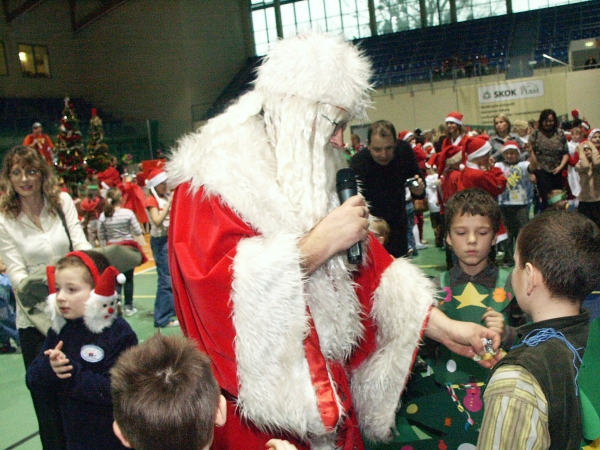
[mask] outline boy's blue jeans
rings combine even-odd
[[[164,327],[170,322],[171,317],[175,315],[172,287],[168,258],[168,236],[162,237],[151,237],[150,242],[157,270],[158,278],[157,290],[154,309],[154,327]]]

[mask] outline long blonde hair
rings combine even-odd
[[[42,196],[50,203],[49,213],[55,215],[61,206],[60,197],[60,191],[57,177],[45,159],[35,148],[22,145],[18,145],[9,150],[4,157],[2,171],[0,175],[0,212],[6,215],[12,215],[16,218],[20,212],[21,208],[19,196],[14,189],[10,174],[15,164],[20,164],[26,169],[32,169],[39,170],[42,177]]]

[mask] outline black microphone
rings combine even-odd
[[[353,170],[349,168],[345,168],[338,171],[336,177],[336,187],[341,204],[351,197],[358,194],[357,182],[355,174]],[[357,242],[347,250],[347,256],[349,264],[360,264],[362,261],[362,254],[361,243]]]

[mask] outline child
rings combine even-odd
[[[48,311],[52,324],[41,352],[28,369],[26,379],[28,388],[33,391],[50,391],[58,394],[68,449],[119,449],[123,448],[112,432],[113,421],[109,371],[120,354],[126,349],[137,344],[137,336],[123,318],[115,316],[117,299],[115,288],[115,277],[118,273],[101,254],[91,251],[76,251],[68,254],[57,263],[56,268],[48,266],[48,282],[51,293],[48,297]]]
[[[17,346],[20,346],[19,334],[16,327],[16,315],[15,313],[16,301],[6,266],[0,257],[0,354],[16,353],[18,349],[11,345],[11,338]]]
[[[600,227],[600,155],[598,149],[600,146],[600,129],[596,128],[590,131],[589,136],[589,140],[579,145],[577,149],[579,156],[579,161],[575,167],[580,176],[581,186],[580,201],[578,207],[579,212],[589,218]]]
[[[444,225],[441,219],[441,208],[440,204],[441,198],[440,185],[441,187],[441,181],[437,172],[437,168],[435,165],[436,157],[434,153],[430,158],[426,165],[427,175],[425,179],[426,183],[426,198],[428,203],[428,207],[430,215],[431,225],[434,232],[435,240],[435,246],[439,248],[443,248],[444,230]]]
[[[472,188],[455,193],[446,206],[447,244],[452,247],[458,258],[458,264],[448,271],[441,273],[436,283],[440,288],[442,297],[439,308],[453,319],[465,322],[483,323],[501,335],[504,348],[510,348],[515,334],[513,326],[521,324],[521,313],[510,288],[508,270],[497,268],[488,257],[500,225],[500,209],[494,198],[483,190]],[[433,371],[433,376],[414,380],[407,389],[408,393],[404,400],[403,410],[409,422],[425,427],[432,435],[436,429],[440,436],[474,444],[477,440],[478,426],[483,416],[482,397],[489,371],[472,360],[455,354],[440,346],[428,341],[421,355]],[[445,418],[451,418],[447,424]]]
[[[98,221],[98,235],[102,248],[108,244],[114,244],[121,243],[125,241],[135,241],[141,247],[145,246],[145,242],[140,225],[135,215],[132,210],[122,207],[122,194],[120,190],[116,188],[110,188],[106,195],[106,203],[103,211]],[[129,317],[139,312],[133,305],[134,287],[134,268],[124,272],[126,279],[124,290],[124,314]],[[117,292],[121,295],[121,286],[117,286]]]
[[[583,138],[583,131],[580,126],[576,126],[571,129],[570,140],[568,141],[569,161],[567,168],[567,178],[569,190],[573,198],[571,202],[576,206],[578,205],[578,198],[581,192],[581,186],[579,174],[575,168],[576,165],[579,160],[577,149]]]
[[[578,449],[582,438],[582,426],[577,379],[580,361],[587,342],[589,313],[580,309],[583,298],[594,289],[600,277],[600,230],[588,219],[576,213],[561,211],[549,211],[532,219],[521,231],[517,240],[512,284],[522,310],[531,316],[533,323],[517,329],[520,341],[493,370],[484,398],[486,408],[477,449],[505,448]]]
[[[390,228],[388,223],[384,219],[377,217],[373,216],[369,216],[369,230],[374,234],[376,238],[384,247],[388,240],[390,232]]]
[[[520,162],[520,154],[521,146],[515,141],[508,140],[502,147],[503,162],[499,162],[495,163],[495,167],[500,169],[503,173],[507,181],[506,188],[502,194],[498,196],[498,200],[502,214],[502,219],[508,231],[508,239],[504,247],[504,266],[510,266],[514,265],[514,247],[519,231],[529,220],[529,200],[532,196],[533,192],[533,187],[529,178],[529,174],[527,170],[529,166],[529,162],[525,161]]]
[[[157,284],[157,289],[154,308],[154,327],[163,327],[179,326],[178,320],[171,320],[175,316],[174,301],[172,291],[172,282],[170,274],[168,256],[168,234],[170,218],[170,210],[172,198],[169,194],[167,183],[167,174],[163,169],[158,167],[151,170],[148,176],[147,183],[150,193],[146,200],[146,207],[150,218],[151,230],[150,243],[156,265],[158,277]]]
[[[98,219],[104,210],[105,204],[104,198],[100,196],[99,190],[97,184],[90,184],[87,188],[87,193],[81,202],[81,208],[84,214],[84,219],[82,225],[88,241],[94,246],[99,245],[100,241],[98,237]]]
[[[114,432],[125,446],[139,450],[165,450],[172,449],[201,450],[210,448],[214,435],[213,426],[222,427],[226,421],[226,399],[221,393],[211,369],[210,360],[187,338],[157,334],[140,345],[123,353],[111,371],[112,380],[111,389],[114,402]],[[284,450],[297,448],[286,441],[272,440],[267,444],[269,448]]]

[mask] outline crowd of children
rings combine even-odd
[[[438,153],[407,131],[398,136],[411,144],[427,187],[427,206],[437,248],[445,247],[450,256],[448,268],[434,280],[439,290],[439,309],[452,319],[483,324],[501,336],[501,349],[486,355],[495,364],[491,371],[476,360],[454,354],[445,347],[425,340],[406,390],[398,416],[453,449],[467,443],[483,449],[526,448],[580,448],[584,418],[580,411],[578,375],[587,341],[590,315],[580,304],[600,281],[600,130],[573,126],[568,143],[569,167],[560,172],[565,189],[550,189],[542,203],[550,209],[530,220],[531,206],[536,197],[535,174],[542,170],[536,155],[537,147],[526,140],[505,140],[496,159],[491,159],[492,147],[486,139],[469,135],[462,127],[462,114],[453,111],[446,119],[447,134]],[[209,449],[214,438],[213,426],[222,427],[227,419],[226,403],[213,374],[210,361],[188,338],[156,335],[139,346],[134,331],[117,313],[118,284],[125,283],[125,315],[134,315],[132,273],[126,273],[127,282],[100,252],[73,251],[47,269],[49,292],[46,311],[52,322],[42,351],[26,371],[27,388],[57,396],[68,449]],[[79,209],[91,244],[128,241],[143,235],[135,212],[123,206],[129,201],[135,211],[136,194],[125,188],[111,187],[101,177],[88,185]],[[154,323],[158,327],[176,325],[170,282],[167,243],[170,204],[166,172],[159,168],[149,173],[150,196],[144,203],[151,223],[151,242],[159,274]],[[18,336],[10,326],[14,321],[10,295],[5,295],[0,278],[0,351],[9,353],[11,337],[18,344]],[[384,220],[370,216],[370,230],[383,245],[391,229]],[[415,252],[422,243],[423,209],[416,212]],[[278,450],[296,449],[290,442],[273,438],[266,447]],[[495,261],[494,246],[506,236],[500,268]],[[411,448],[419,448],[418,440],[402,439]],[[96,182],[110,187],[105,193]],[[564,210],[577,208],[580,214]]]

